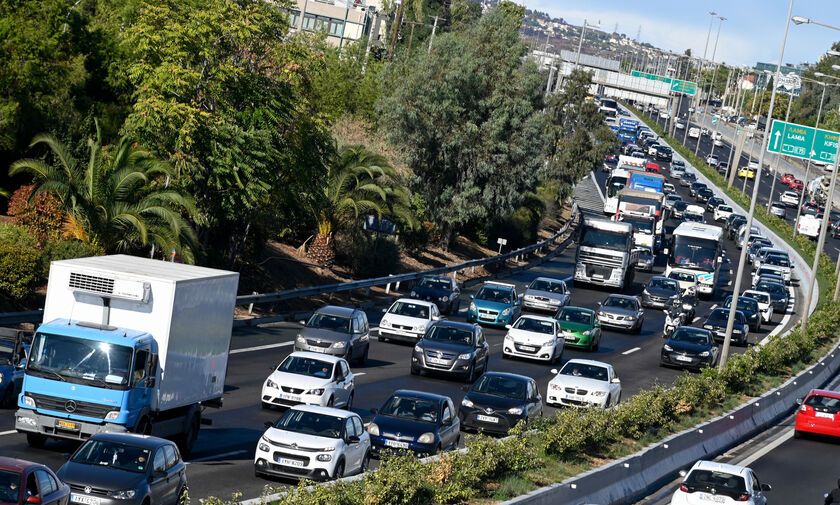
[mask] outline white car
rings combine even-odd
[[[654,157],[656,155],[657,151],[657,150],[660,146],[660,144],[656,143],[652,143],[648,148],[648,156]]]
[[[667,182],[663,184],[663,194],[668,195],[676,193],[676,189],[674,185],[671,183],[667,183]]]
[[[662,119],[668,119],[670,116],[668,111],[664,110],[659,112],[659,117]]]
[[[287,356],[268,377],[262,386],[261,401],[263,409],[278,406],[288,407],[303,404],[350,408],[353,402],[355,393],[355,378],[345,359],[327,354],[298,351]]]
[[[799,204],[800,195],[793,191],[786,191],[781,194],[780,201],[788,206],[795,207]]]
[[[706,164],[711,165],[709,166],[716,167],[717,166],[719,162],[719,158],[715,155],[710,155],[705,158],[705,160]]]
[[[715,138],[713,141],[713,145],[717,147],[721,147],[725,144],[724,143],[722,138]]]
[[[750,468],[702,460],[696,463],[687,473],[679,472],[685,477],[670,501],[671,505],[729,504],[766,505],[767,499],[763,494],[772,489],[770,485],[759,481],[756,475]]]
[[[676,280],[678,282],[681,293],[685,293],[688,291],[696,291],[698,284],[697,275],[695,271],[687,269],[675,268],[671,268],[667,276],[670,279]]]
[[[684,211],[683,215],[683,219],[701,223],[705,223],[704,213],[705,215],[705,209],[698,205],[688,205]]]
[[[700,129],[696,127],[693,127],[688,130],[688,136],[696,139],[700,137]]]
[[[378,341],[393,340],[400,340],[415,343],[420,340],[430,326],[441,318],[438,308],[434,302],[405,298],[400,298],[393,303],[389,309],[383,309],[384,314],[379,324]]]
[[[371,452],[370,436],[366,431],[358,414],[331,408],[315,406],[295,406],[288,410],[274,423],[266,422],[267,429],[260,439],[255,454],[254,463],[256,476],[275,476],[287,478],[320,481],[342,478],[346,475],[365,472],[369,464]]]
[[[748,168],[758,171],[759,167],[759,164],[757,160],[751,159],[748,163]]]
[[[503,357],[508,358],[512,356],[543,360],[552,363],[561,361],[563,355],[565,340],[558,322],[555,318],[532,315],[525,315],[518,318],[513,325],[507,325],[508,331],[504,338],[503,345]]]
[[[560,370],[552,369],[551,373],[556,375],[549,383],[547,389],[546,403],[551,405],[607,408],[618,404],[621,396],[621,383],[611,364],[597,361],[580,359],[570,359]]]
[[[784,279],[784,271],[782,268],[772,265],[765,265],[767,264],[761,266],[754,270],[752,277],[752,284],[753,288],[757,284],[760,277],[765,274],[769,274],[776,275]]]
[[[809,214],[802,214],[799,218],[796,224],[797,233],[816,239],[820,233],[821,219]]]
[[[685,129],[686,124],[685,121],[681,120],[678,120],[676,123],[676,129]]]
[[[733,212],[734,214],[734,210],[731,206],[725,205],[718,205],[714,210],[713,216],[715,221],[723,221],[727,219]]]
[[[756,300],[760,311],[763,323],[770,323],[773,315],[772,299],[769,293],[763,291],[753,290],[745,290],[742,295]]]

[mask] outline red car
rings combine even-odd
[[[20,505],[28,504],[33,505],[68,505],[70,497],[70,487],[66,484],[62,483],[50,469],[43,465],[24,460],[0,456],[0,503]]]
[[[817,434],[840,437],[840,393],[826,390],[812,389],[797,411],[794,436],[799,437],[803,433]]]
[[[786,184],[790,184],[791,181],[795,178],[793,174],[791,173],[786,173],[782,176],[781,181],[781,183]]]
[[[802,191],[804,187],[804,182],[798,179],[793,179],[789,184],[790,188],[795,191]]]
[[[660,173],[660,167],[658,164],[648,162],[645,166],[646,173],[647,172],[651,172]]]

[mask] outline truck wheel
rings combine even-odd
[[[177,444],[183,456],[188,456],[192,450],[197,439],[199,427],[199,420],[197,416],[194,416],[189,423],[189,425],[186,432],[178,437]]]
[[[143,417],[137,424],[135,427],[134,432],[140,434],[147,435],[151,435],[151,426],[147,417]]]
[[[15,404],[14,383],[7,388],[6,392],[3,397],[0,401],[0,405],[6,408],[14,408]]]
[[[43,435],[32,433],[27,433],[27,443],[30,447],[34,448],[39,449],[44,447],[47,440],[47,437]]]

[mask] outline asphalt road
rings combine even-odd
[[[277,418],[280,412],[261,410],[259,399],[262,384],[272,368],[289,353],[298,328],[295,324],[285,323],[266,327],[237,330],[234,334],[229,364],[224,407],[218,410],[209,409],[204,413],[214,424],[202,428],[194,451],[189,459],[188,474],[192,500],[215,495],[226,499],[239,490],[244,498],[258,497],[265,485],[280,486],[288,483],[254,478],[252,460],[257,441],[264,430],[263,423]],[[624,398],[657,383],[668,384],[680,375],[682,371],[658,367],[664,317],[661,311],[647,310],[642,334],[636,335],[605,330],[599,351],[593,354],[567,349],[564,358],[592,358],[613,364],[622,382]],[[378,408],[393,391],[399,388],[417,389],[448,395],[458,404],[463,396],[462,383],[442,377],[411,376],[408,369],[412,346],[378,342],[373,338],[367,365],[352,368],[357,377],[355,409],[366,420],[370,419],[369,409]],[[52,441],[43,449],[28,448],[24,436],[13,432],[13,410],[0,411],[0,454],[42,462],[56,470],[64,463],[62,454],[74,450],[72,443]],[[489,369],[524,374],[535,378],[543,395],[551,377],[549,365],[519,360],[502,360],[500,351],[505,330],[486,328],[485,333],[492,352]],[[516,273],[504,279],[522,289],[536,276],[567,278],[573,273],[574,247],[570,248],[531,270]],[[729,292],[731,262],[738,251],[731,242],[726,242],[726,255],[728,263],[724,264],[715,296],[699,303],[696,324],[701,324],[713,306],[718,306]],[[594,308],[610,294],[609,290],[572,286],[572,305]],[[634,285],[624,292],[639,295],[651,274],[638,272]],[[372,325],[376,325],[382,315],[380,310],[369,310],[368,315]],[[759,335],[751,334],[751,342],[764,338],[773,328],[766,324]],[[661,275],[665,266],[665,257],[659,257],[654,275]],[[603,191],[604,173],[599,173],[596,178]],[[463,312],[455,318],[462,320],[467,304],[462,304]],[[778,323],[783,316],[775,315],[773,323]],[[667,227],[672,230],[677,223],[671,221]],[[677,186],[687,200],[685,188]],[[546,406],[545,413],[550,414],[554,410]],[[475,292],[477,286],[461,296]],[[734,353],[744,349],[735,347]]]

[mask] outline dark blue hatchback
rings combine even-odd
[[[373,452],[375,456],[386,450],[407,450],[419,455],[434,454],[442,450],[457,448],[460,438],[460,420],[455,414],[453,402],[449,397],[411,390],[398,390],[389,397],[379,411],[373,411],[376,415],[368,426]]]

